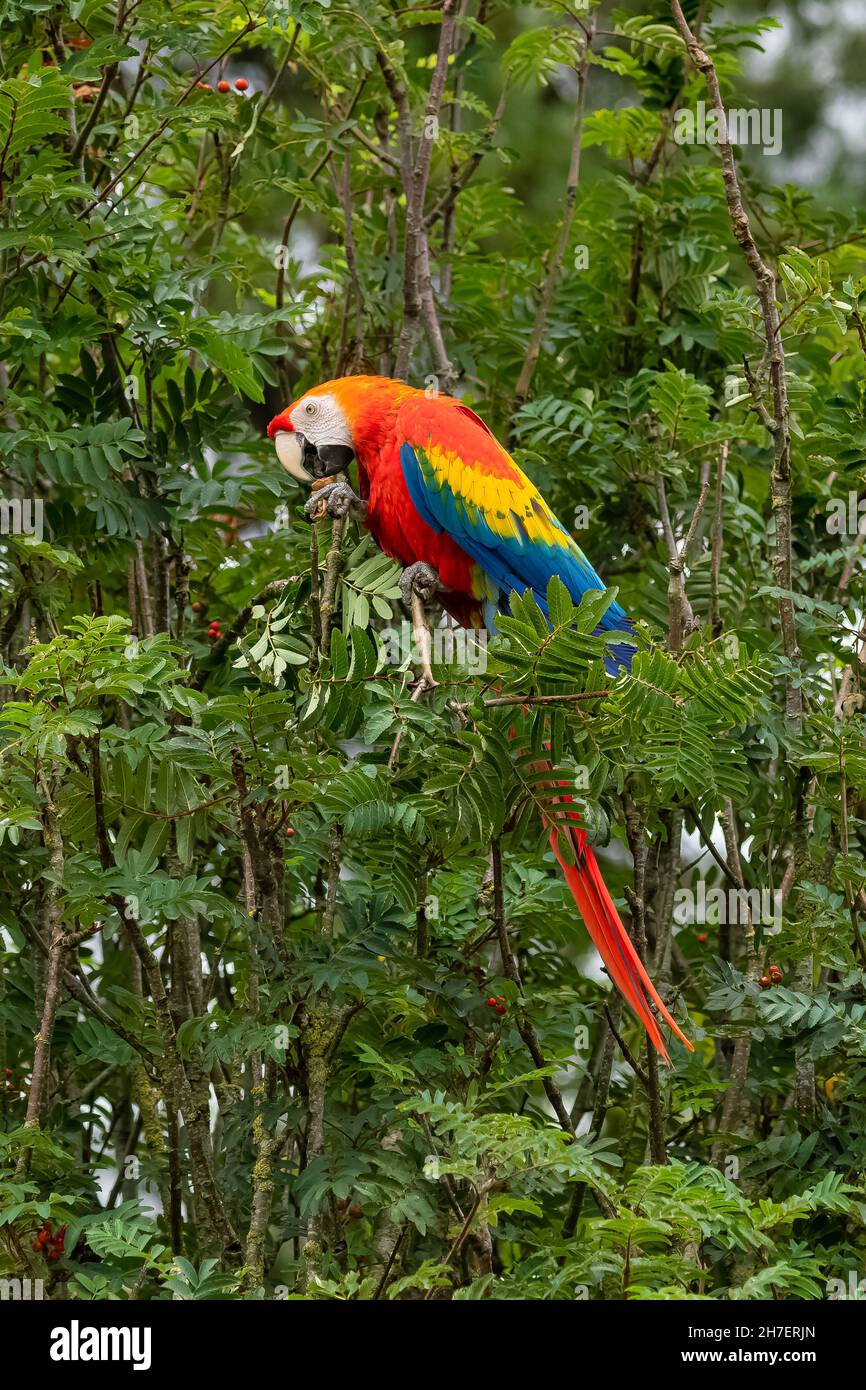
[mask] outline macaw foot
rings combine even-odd
[[[354,492],[349,484],[343,480],[338,480],[316,490],[305,504],[303,513],[311,523],[326,515],[339,519],[351,514],[363,515],[366,505]]]
[[[421,676],[413,693],[413,700],[426,690],[434,688],[438,684],[432,675],[432,641],[425,606],[443,587],[435,570],[425,562],[416,562],[405,569],[400,581],[401,596],[405,605],[411,609],[413,624],[413,640],[421,668]]]
[[[413,599],[416,595],[423,604],[429,603],[443,588],[437,573],[430,565],[419,561],[409,566],[404,570],[400,580],[400,587],[403,604],[410,609],[413,604]]]

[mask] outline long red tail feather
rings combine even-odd
[[[655,1006],[660,1017],[690,1050],[694,1050],[692,1044],[680,1029],[656,990],[626,930],[602,877],[598,863],[582,829],[545,817],[550,833],[551,848],[561,867],[580,914],[611,978],[646,1029],[653,1044],[668,1065],[670,1061],[651,1003]],[[560,833],[570,837],[574,862],[569,862],[560,849]],[[579,822],[578,812],[566,812],[567,822]],[[568,803],[572,798],[565,793],[560,800]]]

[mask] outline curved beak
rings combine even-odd
[[[300,432],[280,430],[274,436],[274,443],[279,463],[297,480],[308,483],[314,481],[315,475],[307,468],[307,457],[310,452],[315,456],[315,450]],[[309,463],[314,460],[310,456]]]
[[[354,456],[354,452],[349,446],[341,444],[323,444],[317,447],[297,430],[277,430],[273,435],[277,455],[282,467],[300,482],[310,483],[338,474],[348,468]]]

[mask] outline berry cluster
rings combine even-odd
[[[220,624],[218,620],[214,620],[209,624],[208,635],[211,641],[217,641],[221,636]]]
[[[498,1015],[504,1015],[506,1011],[506,1002],[503,996],[491,996],[486,1001],[487,1006],[495,1009]]]
[[[780,983],[783,978],[783,973],[778,965],[772,964],[765,975],[761,976],[758,982],[761,988],[769,988],[771,985]]]
[[[242,77],[235,80],[234,85],[235,90],[241,93],[246,92],[249,88],[249,82],[246,78]],[[216,85],[216,89],[219,93],[224,94],[229,93],[232,89],[232,85],[228,80],[222,79]],[[204,82],[199,82],[195,85],[201,90],[210,91],[214,90],[212,84]]]
[[[67,1226],[63,1225],[56,1234],[52,1234],[52,1228],[50,1222],[45,1222],[38,1232],[32,1244],[33,1250],[38,1253],[44,1253],[49,1261],[58,1261],[63,1253]]]

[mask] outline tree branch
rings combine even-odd
[[[753,275],[764,327],[766,360],[768,364],[773,398],[772,424],[765,422],[774,442],[771,481],[772,506],[776,524],[774,569],[777,587],[788,596],[792,589],[792,501],[790,423],[784,350],[781,338],[774,272],[760,255],[743,202],[732,146],[728,137],[726,115],[714,62],[699,44],[684,15],[680,0],[671,0],[673,14],[692,62],[704,77],[718,121],[719,137],[718,141],[727,209],[734,236]],[[792,667],[799,668],[800,656],[794,601],[784,595],[777,600],[783,649]],[[802,720],[802,694],[799,684],[790,675],[786,680],[786,715],[793,729],[799,730]]]

